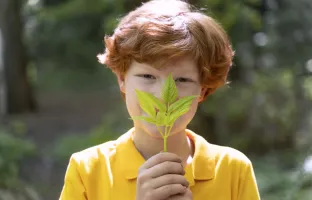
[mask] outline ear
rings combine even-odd
[[[123,75],[117,74],[117,78],[120,90],[122,93],[125,93],[125,79]]]
[[[207,91],[208,91],[208,88],[206,88],[202,87],[199,99],[198,98],[198,102],[201,102],[205,99]]]

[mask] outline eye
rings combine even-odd
[[[153,75],[149,74],[141,74],[139,75],[138,76],[145,79],[155,79],[155,77]]]
[[[177,82],[191,82],[192,80],[187,78],[181,77],[178,78],[174,80]]]

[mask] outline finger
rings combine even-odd
[[[175,154],[167,152],[162,152],[153,156],[144,163],[141,167],[143,169],[148,169],[154,166],[164,162],[169,161],[173,162],[182,163],[182,161],[180,157]]]
[[[179,195],[175,195],[168,198],[165,200],[190,200],[182,194],[177,194]]]
[[[165,161],[165,162],[159,164],[153,167],[146,170],[146,174],[147,172],[151,178],[156,178],[165,175],[169,174],[173,174],[184,175],[185,173],[183,166],[180,163],[174,162]]]
[[[179,163],[174,162],[170,162],[166,161],[167,162],[161,163],[153,167],[140,172],[139,173],[137,181],[139,184],[143,184],[147,182],[147,181],[151,181],[151,180],[164,175],[171,174],[184,175],[185,173],[185,172],[182,165]]]
[[[170,185],[166,185],[158,188],[154,190],[155,195],[155,199],[159,199],[164,200],[168,199],[171,195],[172,196],[179,194],[184,194],[187,189],[187,188],[183,186],[180,184],[172,184]]]
[[[150,188],[154,188],[155,189],[166,185],[175,184],[180,184],[186,187],[190,186],[189,185],[189,183],[184,176],[175,174],[168,174],[155,178],[149,181],[148,183],[150,186]]]
[[[187,199],[186,199],[184,195],[182,194],[179,194],[171,196],[170,197],[165,200],[189,200]]]
[[[186,191],[182,194],[178,194],[171,196],[165,200],[190,200],[194,199],[192,197],[192,191],[191,193],[190,189],[186,189]]]

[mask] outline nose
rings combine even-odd
[[[158,84],[154,86],[153,91],[153,95],[158,98],[161,99],[163,98],[161,98],[162,90],[162,84]]]
[[[158,98],[162,100],[162,90],[165,84],[165,79],[162,79],[158,81],[157,84],[156,83],[153,87],[153,95]]]

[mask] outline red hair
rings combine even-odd
[[[230,66],[231,66],[234,53],[227,35],[222,27],[212,18],[192,8],[188,3],[177,0],[152,0],[131,12],[121,19],[112,36],[105,36],[105,44],[106,48],[104,54],[98,56],[99,60],[108,67],[115,73],[119,75],[125,75],[130,65],[132,60],[149,64],[155,67],[159,68],[166,62],[172,59],[191,55],[198,65],[200,73],[202,87],[207,88],[205,96],[209,95],[219,87],[225,84]]]

